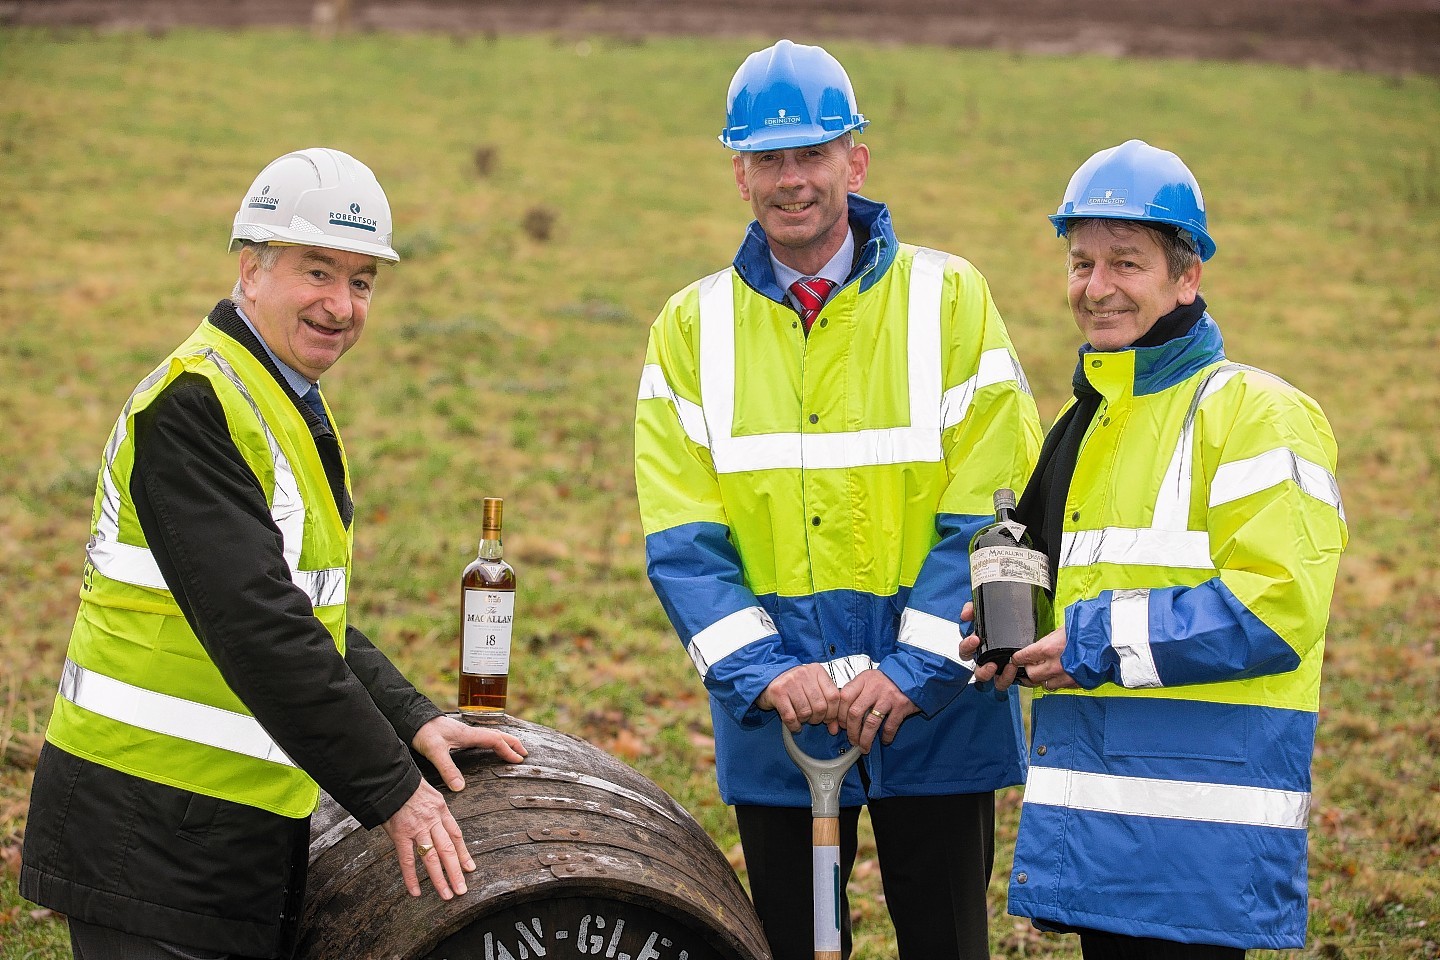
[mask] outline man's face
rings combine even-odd
[[[862,144],[851,145],[850,138],[843,136],[819,145],[745,153],[733,157],[734,175],[741,197],[748,201],[778,260],[804,273],[813,273],[826,263],[843,242],[848,225],[847,193],[858,192],[865,180],[868,169],[868,148]]]
[[[264,270],[252,249],[242,250],[240,278],[251,322],[277,357],[314,382],[361,338],[377,270],[376,257],[318,247],[285,246],[271,270]]]
[[[1165,253],[1158,237],[1150,229],[1121,221],[1100,219],[1088,221],[1069,231],[1068,298],[1076,324],[1091,346],[1104,352],[1128,347],[1150,330],[1158,319],[1178,306],[1195,302],[1202,267],[1197,259],[1178,279],[1170,279]]]

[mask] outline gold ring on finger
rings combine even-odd
[[[424,858],[430,854],[435,848],[433,844],[417,844],[417,851],[420,857]]]
[[[873,708],[869,712],[869,716],[881,721],[885,720],[886,714]]]

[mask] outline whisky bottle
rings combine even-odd
[[[976,655],[977,665],[995,662],[1003,669],[1015,651],[1036,641],[1040,622],[1049,619],[1050,563],[1046,554],[1033,548],[1031,539],[1024,526],[1012,518],[1017,502],[1013,490],[1002,488],[994,493],[995,521],[979,530],[970,542],[971,583],[973,594],[975,628],[982,640]]]
[[[483,502],[482,536],[477,558],[465,568],[462,577],[462,615],[458,701],[461,714],[470,717],[502,717],[506,713],[516,579],[514,569],[503,558],[501,535],[503,499],[486,497]]]

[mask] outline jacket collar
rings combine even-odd
[[[896,255],[897,243],[887,206],[854,193],[850,194],[848,218],[857,243],[857,255],[846,285],[860,278],[860,292],[867,290],[888,270]],[[732,264],[744,282],[759,293],[778,303],[785,303],[786,295],[775,279],[766,237],[758,221],[752,221]]]
[[[1123,356],[1133,364],[1130,387],[1135,397],[1159,393],[1186,380],[1205,367],[1224,359],[1223,340],[1218,325],[1207,311],[1187,334],[1153,347],[1128,347],[1118,351],[1101,352],[1086,344],[1080,348],[1080,364],[1076,371],[1078,376],[1089,370],[1088,357]],[[1115,385],[1095,383],[1097,389],[1108,396]],[[1090,376],[1092,384],[1097,378]]]

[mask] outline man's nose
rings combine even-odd
[[[324,308],[334,319],[347,322],[353,314],[353,305],[349,281],[338,279],[326,287],[322,300]]]
[[[1086,297],[1093,302],[1100,302],[1114,292],[1115,288],[1107,268],[1102,264],[1096,264],[1092,269],[1086,287]]]
[[[795,157],[787,155],[782,158],[778,179],[778,185],[785,187],[794,187],[803,182],[800,165]]]

